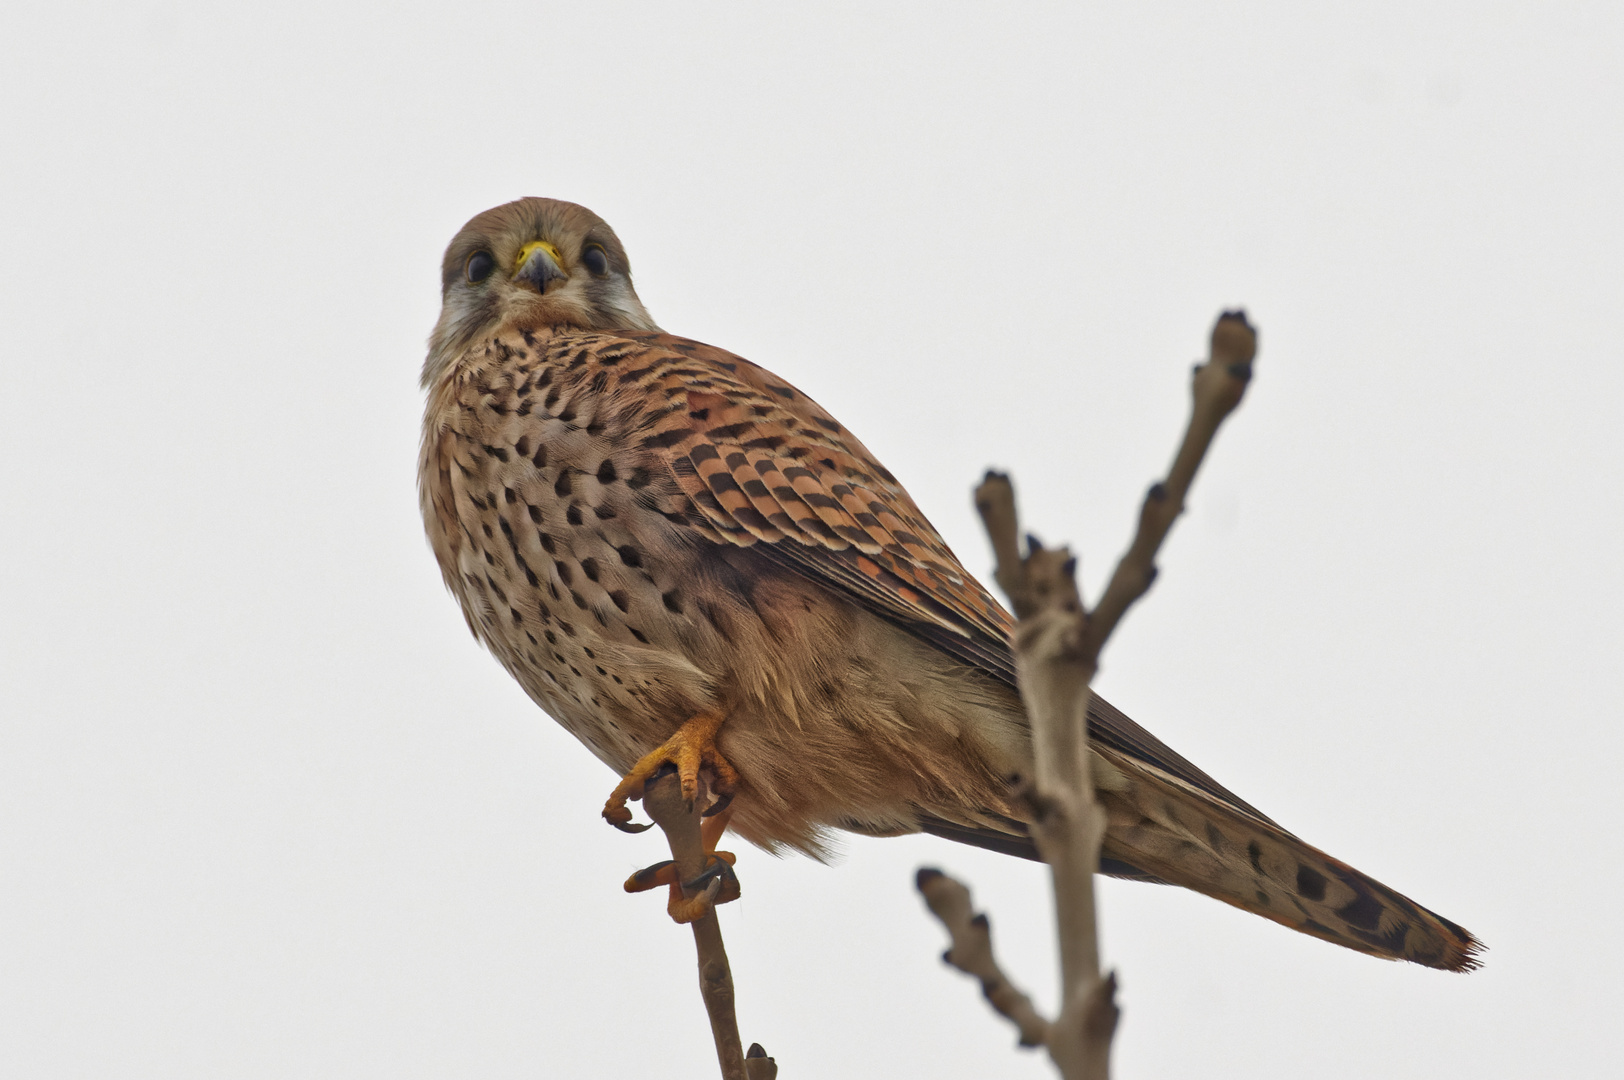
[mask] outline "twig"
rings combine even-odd
[[[716,913],[713,908],[691,922],[697,951],[700,990],[710,1021],[723,1080],[759,1080],[777,1075],[775,1065],[767,1072],[747,1070],[735,1013],[735,995],[730,967]],[[707,894],[713,901],[721,887],[721,878],[714,877],[699,887],[690,887],[707,867],[708,860],[701,836],[701,812],[707,800],[702,796],[692,804],[683,798],[679,779],[672,768],[658,774],[646,784],[643,799],[644,810],[666,835],[684,898],[690,901]]]
[[[745,1068],[748,1080],[776,1080],[777,1070],[775,1059],[769,1056],[760,1043],[753,1043],[745,1056]]]
[[[993,957],[983,915],[980,939],[955,960],[964,933],[929,897],[951,895],[943,879],[921,872],[919,887],[955,938],[948,961],[1019,998],[993,1004],[1020,1027],[1024,1046],[1041,1041],[1066,1080],[1103,1080],[1108,1074],[1110,1046],[1118,1018],[1115,975],[1100,974],[1093,880],[1106,827],[1105,816],[1095,799],[1089,762],[1087,712],[1100,652],[1127,610],[1148,590],[1156,575],[1155,557],[1183,506],[1195,474],[1221,423],[1238,405],[1250,378],[1258,338],[1242,312],[1223,312],[1213,330],[1209,361],[1196,368],[1192,383],[1193,408],[1185,435],[1166,480],[1151,487],[1142,506],[1136,535],[1093,613],[1086,610],[1075,585],[1076,562],[1066,549],[1048,550],[1031,537],[1022,556],[1013,488],[1007,475],[989,472],[976,492],[976,503],[997,559],[995,578],[1011,600],[1018,622],[1013,642],[1018,683],[1033,733],[1034,777],[1015,791],[1032,814],[1032,838],[1050,869],[1055,894],[1062,978],[1062,1004],[1056,1020],[1047,1024],[1007,982]],[[969,919],[968,891],[963,890],[962,911],[947,903],[955,918]]]
[[[1155,557],[1175,519],[1182,513],[1190,485],[1220,425],[1240,402],[1249,383],[1258,340],[1243,311],[1223,312],[1211,333],[1209,361],[1196,367],[1192,379],[1192,412],[1186,433],[1165,481],[1152,486],[1146,494],[1135,539],[1119,563],[1101,599],[1090,616],[1090,642],[1095,659],[1128,608],[1146,592],[1156,577]]]
[[[1019,1045],[1026,1047],[1045,1045],[1050,1037],[1050,1026],[1025,994],[1015,987],[998,965],[992,950],[989,920],[985,914],[973,913],[969,889],[953,878],[933,868],[922,868],[916,875],[916,885],[930,909],[950,932],[951,946],[943,955],[943,961],[980,980],[983,993],[993,1008],[1012,1022],[1019,1032]]]
[[[1088,619],[1075,585],[1075,561],[1065,549],[1047,550],[1029,537],[1027,555],[1015,562],[1000,560],[996,573],[1019,617],[1014,642],[1017,679],[1032,729],[1034,778],[1017,791],[1032,813],[1032,838],[1050,870],[1055,899],[1062,981],[1061,1007],[1044,1042],[1064,1078],[1106,1078],[1110,1044],[1117,1016],[1111,982],[1100,979],[1093,882],[1106,825],[1104,814],[1095,801],[1087,748],[1087,711],[1098,654],[1089,648]],[[1008,476],[989,473],[976,492],[976,501],[997,553],[1017,550],[1018,520]]]

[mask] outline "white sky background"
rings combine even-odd
[[[507,1077],[621,1075],[640,1061],[691,1077],[714,1069],[687,933],[619,882],[662,852],[658,835],[624,837],[597,818],[613,776],[533,705],[469,637],[423,540],[413,491],[422,345],[437,313],[439,254],[468,216],[526,193],[580,200],[611,221],[630,250],[640,293],[665,328],[738,351],[794,381],[845,421],[900,477],[974,572],[990,566],[968,493],[988,463],[1012,468],[1030,528],[1079,549],[1091,595],[1127,541],[1141,491],[1165,466],[1185,416],[1187,373],[1219,308],[1244,303],[1263,331],[1257,381],[1202,473],[1153,592],[1113,641],[1099,687],[1132,715],[1290,829],[1472,929],[1490,944],[1485,970],[1466,978],[1366,959],[1178,889],[1104,883],[1104,949],[1121,976],[1120,1077],[1595,1075],[1616,1064],[1621,871],[1621,303],[1624,299],[1624,6],[1597,4],[1228,4],[778,9],[730,2],[657,15],[652,5],[268,6],[12,5],[0,26],[0,485],[0,1075],[20,1077]],[[1042,868],[929,839],[853,840],[835,869],[740,849],[744,899],[724,910],[745,1041],[763,1041],[789,1076],[1047,1076],[965,979],[939,964],[944,939],[911,888],[922,862],[960,872],[991,914],[1003,959],[1045,1003],[1056,997]]]

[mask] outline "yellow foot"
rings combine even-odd
[[[603,813],[604,819],[624,831],[641,832],[650,826],[632,824],[632,815],[627,805],[628,801],[643,798],[645,783],[667,762],[677,767],[683,796],[691,807],[698,794],[700,769],[709,768],[715,777],[711,787],[718,799],[706,812],[707,816],[717,815],[730,802],[737,786],[738,774],[715,747],[715,736],[724,719],[719,713],[702,713],[685,722],[667,742],[638,761],[614,789],[606,803]]]
[[[725,829],[731,812],[723,812],[704,820],[701,826],[701,838],[706,858],[706,866],[692,881],[680,882],[674,861],[667,860],[633,873],[624,884],[625,892],[632,893],[651,890],[661,885],[669,886],[668,912],[676,923],[690,923],[706,915],[717,905],[740,898],[740,886],[732,868],[736,861],[734,853],[717,850],[715,846]]]

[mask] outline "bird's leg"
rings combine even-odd
[[[732,817],[731,796],[720,798],[707,810],[701,823],[701,839],[705,852],[727,856],[730,863],[734,860],[728,853],[718,852],[717,846]]]
[[[676,768],[682,796],[690,812],[706,786],[715,797],[703,814],[699,834],[706,859],[704,869],[691,881],[679,882],[674,861],[664,861],[633,874],[623,885],[628,892],[645,891],[664,884],[670,888],[668,911],[677,923],[690,922],[705,915],[714,905],[736,899],[741,891],[732,870],[735,855],[715,849],[731,816],[730,804],[738,782],[737,771],[718,753],[714,738],[724,718],[718,713],[704,712],[688,720],[666,743],[640,760],[615,788],[602,811],[606,821],[626,831],[641,832],[650,826],[632,824],[628,800],[642,799],[647,783],[664,769]],[[711,784],[704,785],[699,772],[709,769]]]
[[[674,860],[666,860],[636,872],[625,881],[624,888],[628,893],[647,891],[662,885],[668,886],[668,913],[677,923],[689,923],[704,916],[716,905],[738,899],[741,888],[732,869],[737,857],[733,853],[715,849],[732,813],[725,809],[720,813],[703,819],[700,832],[706,861],[704,869],[691,881],[680,882]]]
[[[703,712],[689,719],[661,746],[639,760],[617,785],[606,802],[602,816],[612,824],[626,831],[641,832],[649,826],[632,826],[628,800],[642,799],[645,784],[661,767],[669,763],[677,767],[683,797],[691,806],[698,794],[700,768],[709,767],[714,775],[713,789],[719,800],[706,813],[713,815],[730,802],[737,785],[738,774],[715,747],[715,736],[725,718],[718,712]]]

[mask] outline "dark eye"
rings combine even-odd
[[[582,264],[595,276],[602,276],[608,273],[608,264],[606,255],[602,248],[594,245],[586,248],[581,257]]]
[[[472,283],[481,282],[488,278],[494,269],[495,264],[493,256],[489,252],[481,250],[475,253],[469,258],[465,269],[467,280]]]

